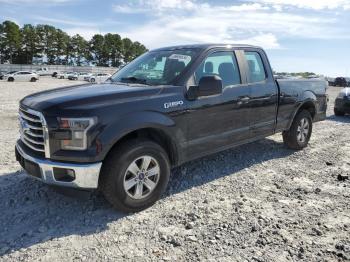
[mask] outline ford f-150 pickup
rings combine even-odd
[[[307,146],[312,132],[313,123],[325,119],[327,103],[326,82],[318,79],[302,80],[275,80],[266,53],[259,47],[243,45],[206,44],[168,47],[150,51],[140,56],[116,73],[104,83],[79,85],[50,90],[33,94],[22,99],[19,106],[20,138],[16,144],[16,158],[29,175],[49,184],[86,189],[100,189],[111,204],[118,209],[127,212],[135,212],[148,207],[158,200],[166,189],[171,168],[191,160],[281,132],[286,146],[297,151]]]

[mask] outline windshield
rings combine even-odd
[[[180,49],[176,50],[151,51],[139,57],[114,74],[111,78],[111,81],[115,82],[136,83],[151,85],[168,85],[172,83],[174,79],[184,71],[194,59],[199,52],[199,49]]]

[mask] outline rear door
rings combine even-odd
[[[188,117],[188,144],[189,156],[196,156],[223,149],[250,137],[249,124],[249,105],[250,87],[242,83],[242,79],[240,70],[237,60],[237,56],[233,50],[222,50],[210,52],[196,70],[194,76],[197,86],[201,77],[211,75],[218,75],[222,79],[223,85],[223,89],[222,94],[214,96],[205,97],[201,97],[193,101],[188,101],[189,114]]]
[[[265,53],[259,49],[246,49],[244,52],[244,56],[247,75],[247,83],[251,90],[251,95],[249,103],[252,109],[250,117],[251,123],[251,131],[253,137],[268,136],[274,133],[278,103],[278,88],[275,82]]]

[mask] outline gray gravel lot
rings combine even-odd
[[[42,78],[36,83],[12,83],[0,81],[0,261],[98,261],[102,260],[119,261],[131,260],[136,261],[295,261],[350,261],[350,117],[334,117],[333,112],[333,102],[340,88],[329,87],[330,101],[326,120],[315,124],[309,147],[302,151],[295,152],[285,148],[280,135],[275,135],[258,142],[242,146],[191,162],[173,170],[170,184],[164,197],[151,208],[136,214],[124,215],[113,210],[98,193],[77,192],[52,188],[26,176],[14,158],[14,145],[18,135],[17,113],[18,101],[25,95],[42,90],[72,84],[72,81]]]

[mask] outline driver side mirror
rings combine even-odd
[[[203,97],[217,95],[222,93],[222,89],[223,85],[222,84],[222,80],[219,76],[213,75],[209,76],[203,76],[199,81],[199,82],[198,86],[191,86],[188,91],[187,94],[187,98],[190,100],[194,100],[199,97]]]

